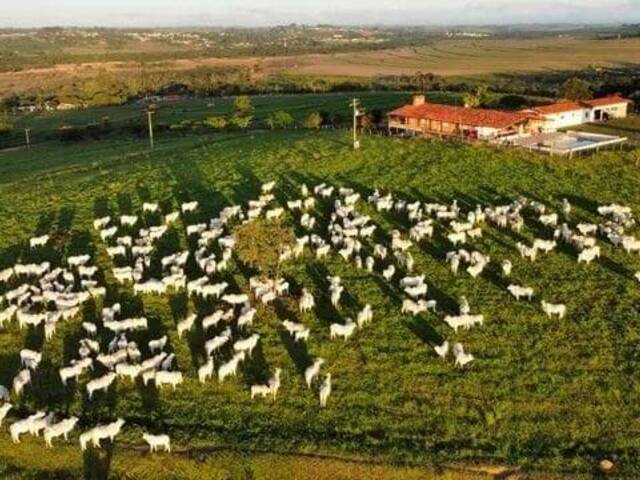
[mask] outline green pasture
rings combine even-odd
[[[576,251],[565,246],[533,263],[518,258],[514,243],[551,235],[530,216],[521,235],[486,227],[484,237],[468,246],[490,255],[494,265],[509,257],[514,263],[513,279],[506,280],[495,265],[476,281],[464,272],[453,277],[443,259],[450,247],[439,228],[434,239],[411,247],[417,271],[426,274],[430,298],[438,299],[438,312],[414,318],[400,314],[401,292],[378,274],[367,274],[333,254],[325,261],[316,261],[309,253],[287,265],[285,273],[296,296],[304,285],[317,296],[318,309],[301,317],[292,298],[259,308],[254,330],[262,335],[259,349],[234,380],[198,384],[196,372],[203,359],[203,332],[198,329],[179,340],[174,325],[187,310],[215,308],[213,304],[196,306],[182,294],[140,298],[116,284],[108,273],[113,266],[90,223],[98,215],[138,212],[144,201],[159,201],[167,212],[187,200],[199,200],[200,209],[189,222],[212,218],[225,206],[256,198],[262,181],[277,180],[277,201],[297,198],[300,184],[328,183],[355,188],[365,196],[376,188],[410,200],[450,202],[456,199],[464,209],[506,203],[524,195],[558,210],[564,197],[575,206],[569,222],[598,221],[596,206],[617,201],[640,212],[640,171],[634,167],[631,152],[610,152],[574,159],[544,157],[524,152],[436,141],[365,137],[361,151],[352,152],[346,132],[294,130],[160,138],[157,150],[149,151],[142,140],[114,139],[73,144],[42,144],[30,151],[0,152],[0,269],[21,260],[58,259],[62,253],[93,252],[109,283],[108,302],[120,300],[128,315],[143,314],[150,319],[150,331],[134,335],[139,344],[166,333],[187,381],[174,392],[120,381],[106,394],[89,401],[83,388],[86,380],[64,389],[57,376],[57,367],[73,358],[82,320],[94,319],[102,304],[89,305],[78,319],[67,322],[44,347],[43,365],[16,406],[19,415],[42,407],[81,417],[82,428],[121,416],[129,423],[118,445],[141,445],[141,430],[168,431],[178,449],[204,452],[218,448],[239,448],[249,452],[324,454],[435,468],[455,464],[494,463],[520,465],[525,471],[549,471],[563,478],[573,475],[588,478],[601,458],[614,458],[619,474],[632,479],[640,474],[639,340],[640,287],[632,275],[640,269],[640,258],[601,242],[603,257],[589,266],[576,264]],[[42,344],[40,331],[20,331],[15,322],[0,332],[0,384],[9,385],[19,366],[18,350]],[[326,410],[320,410],[316,391],[307,390],[302,371],[318,355],[328,360],[323,371],[333,373],[334,390]],[[346,342],[329,340],[329,324],[353,316],[366,303],[373,305],[374,322]],[[456,311],[458,297],[466,295],[474,312],[485,314],[485,325],[455,333],[442,322],[443,314]],[[437,358],[431,347],[445,339],[461,342],[477,359],[463,370]],[[249,385],[266,380],[275,367],[283,368],[283,385],[277,402],[249,400]],[[395,213],[379,214],[363,203],[359,205],[379,226],[375,241],[386,241],[393,228],[408,233],[409,222]],[[348,95],[292,100],[285,109],[298,115],[346,102]],[[308,346],[293,345],[278,324],[289,317],[312,327]],[[325,276],[341,275],[348,293],[340,311],[330,307]],[[508,281],[535,287],[534,302],[515,302],[504,289]],[[2,446],[8,436],[5,424],[0,431],[0,465],[26,468],[13,447],[4,454]],[[542,299],[568,305],[567,319],[546,319],[538,304]],[[28,252],[25,241],[35,234],[51,233],[54,246],[41,253]],[[229,272],[218,276],[240,289],[248,289],[247,271],[235,262]],[[117,117],[113,110],[70,115],[68,121],[87,122],[90,115]],[[170,248],[187,245],[182,224],[172,232]],[[401,95],[379,98],[379,107],[399,103]],[[270,111],[272,99],[256,100],[257,112]],[[318,206],[320,225],[325,225],[330,203]],[[29,440],[24,447],[46,458],[49,454]],[[229,108],[222,99],[211,110]]]

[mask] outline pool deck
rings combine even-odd
[[[579,153],[593,151],[598,151],[603,148],[624,144],[628,139],[624,137],[583,132],[568,131],[566,132],[555,132],[516,138],[511,141],[513,145],[528,149],[534,151],[538,151],[555,155],[568,155],[571,157],[575,153]]]

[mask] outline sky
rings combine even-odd
[[[250,0],[3,0],[0,10],[0,27],[71,26],[114,26],[119,27],[166,26],[263,26],[287,24],[293,22],[311,24],[323,23],[355,25],[369,24],[410,25],[514,24],[523,23],[623,23],[640,22],[640,0]]]

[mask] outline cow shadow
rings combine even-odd
[[[405,326],[417,337],[425,344],[431,346],[441,345],[445,340],[423,317],[412,317],[404,320]]]
[[[97,449],[91,446],[83,453],[83,478],[87,480],[105,480],[110,478],[110,473],[112,460],[115,446],[110,441],[108,444],[102,445],[102,448]]]
[[[101,196],[94,199],[93,206],[93,214],[94,218],[101,218],[113,215],[113,211],[111,206],[107,197]]]
[[[293,337],[290,335],[283,329],[279,329],[279,336],[289,356],[293,362],[298,373],[298,374],[303,375],[307,367],[314,362],[309,354],[306,342],[301,341],[295,342]]]
[[[271,375],[270,368],[265,357],[261,342],[259,342],[253,351],[251,358],[247,357],[247,361],[243,365],[242,369],[245,381],[247,385],[260,384],[266,384]]]
[[[130,194],[125,192],[120,192],[117,196],[117,200],[118,210],[121,215],[132,215],[134,212],[133,202]]]

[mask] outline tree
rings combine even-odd
[[[231,119],[230,123],[236,127],[242,129],[246,129],[250,126],[253,119],[253,115],[234,115]]]
[[[234,100],[234,111],[235,115],[244,116],[248,116],[252,114],[255,109],[249,96],[244,95],[242,96],[237,96]]]
[[[110,72],[101,69],[94,77],[87,80],[82,84],[81,95],[84,104],[91,106],[96,106],[119,105],[124,103],[127,99],[129,95],[126,85],[117,76]]]
[[[464,104],[466,108],[477,108],[483,106],[487,104],[489,100],[488,87],[484,85],[480,85],[472,92],[466,92],[463,97]]]
[[[527,106],[528,103],[526,98],[522,96],[518,95],[505,95],[500,98],[498,104],[499,108],[504,109],[511,110],[515,110],[520,109]]]
[[[0,134],[6,134],[12,131],[13,127],[13,123],[6,109],[5,111],[0,112]]]
[[[270,221],[261,218],[236,227],[234,233],[236,240],[236,246],[235,251],[241,262],[257,270],[268,278],[276,278],[280,276],[281,265],[280,256],[284,248],[293,248],[295,244],[295,235],[292,228],[275,219]]]
[[[217,130],[222,130],[226,128],[229,122],[228,121],[225,117],[221,116],[216,116],[212,117],[208,117],[205,121],[204,123],[211,128]]]
[[[591,88],[587,82],[575,77],[573,77],[564,82],[560,90],[560,95],[563,99],[575,101],[588,100],[592,98]]]
[[[266,121],[267,125],[273,130],[279,128],[283,129],[289,127],[294,123],[294,119],[290,113],[283,111],[276,111],[269,115]]]
[[[303,123],[304,128],[311,129],[316,129],[320,128],[323,122],[322,115],[318,112],[311,112],[305,119]]]
[[[413,78],[413,82],[417,88],[420,93],[424,93],[439,86],[437,82],[437,78],[434,74],[430,73],[416,72]]]

